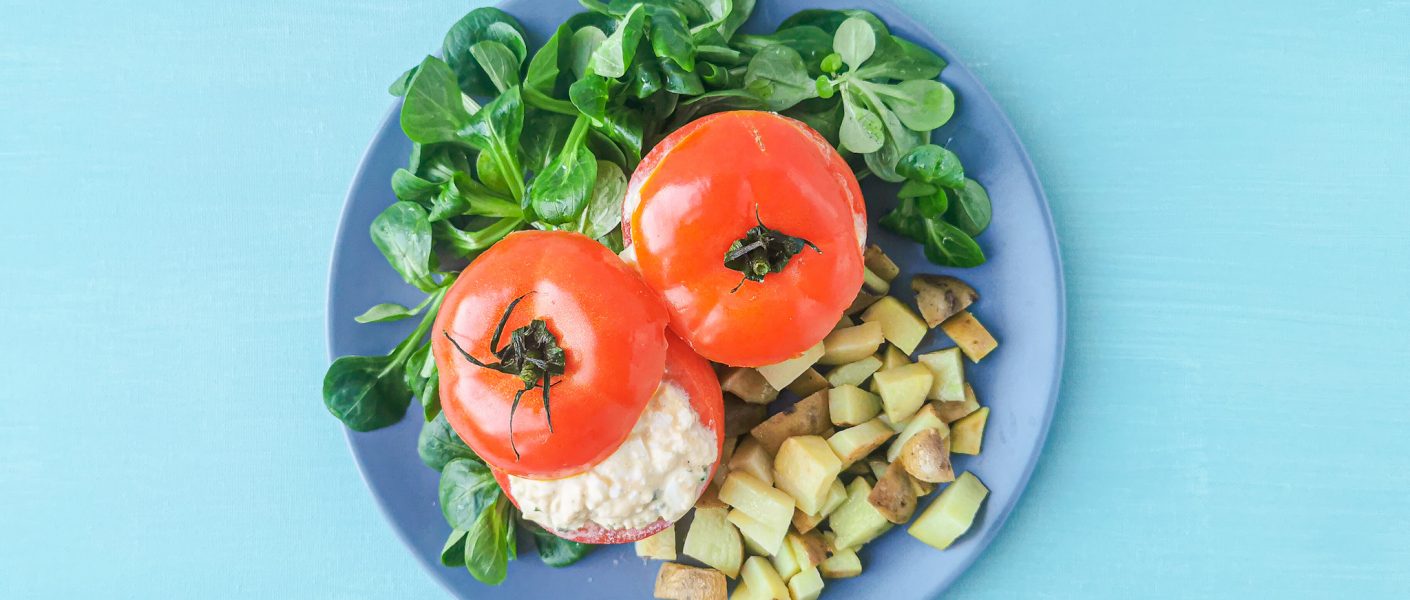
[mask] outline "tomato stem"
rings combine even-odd
[[[807,247],[821,254],[821,250],[814,244],[804,238],[787,235],[763,225],[756,205],[756,226],[748,229],[742,237],[731,244],[724,257],[725,267],[742,273],[743,277],[730,293],[736,292],[746,281],[762,282],[767,274],[781,272],[793,257]]]

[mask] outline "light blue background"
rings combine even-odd
[[[1046,184],[1066,262],[1070,313],[1067,378],[1047,449],[1023,501],[993,546],[952,591],[959,597],[1406,597],[1410,590],[1410,107],[1410,2],[938,2],[898,2],[960,54],[1007,110]],[[0,597],[441,597],[382,520],[356,473],[339,427],[321,405],[325,276],[335,222],[357,160],[390,101],[384,86],[435,44],[468,4],[323,1],[138,3],[0,1],[0,370]]]

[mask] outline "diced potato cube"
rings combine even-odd
[[[754,556],[744,562],[741,572],[742,584],[747,585],[757,595],[773,600],[789,600],[789,594],[783,579],[766,558]]]
[[[911,363],[907,355],[891,344],[887,344],[882,354],[882,369],[891,369]]]
[[[818,524],[827,517],[847,499],[846,489],[839,479],[834,479],[829,488],[822,510],[815,515],[809,515],[796,508],[793,519],[794,528],[800,533],[807,533],[815,529]]]
[[[947,276],[920,274],[912,278],[911,286],[916,298],[916,303],[928,325],[933,328],[952,316],[968,307],[979,299],[978,293],[966,283],[956,278]]]
[[[878,478],[876,484],[869,494],[868,501],[889,521],[896,524],[902,524],[909,520],[915,510],[917,503],[911,483],[912,478],[900,463],[892,463]]]
[[[890,464],[882,460],[873,458],[868,460],[866,464],[871,473],[876,480],[880,480],[884,475]]]
[[[838,366],[828,373],[826,378],[829,385],[835,387],[843,385],[850,385],[857,386],[861,384],[882,366],[882,360],[874,356],[868,356],[857,361]]]
[[[801,435],[817,435],[827,430],[831,425],[828,407],[828,390],[822,390],[797,402],[783,411],[772,415],[749,432],[771,454],[775,454],[786,439]]]
[[[718,498],[719,485],[712,481],[704,489],[694,505],[697,508],[726,508],[729,506]],[[720,469],[721,472],[726,469]]]
[[[880,420],[894,431],[899,432],[904,429],[905,425],[909,422],[909,420],[898,422],[892,422],[884,413],[878,415],[876,418]]]
[[[959,348],[953,347],[917,356],[917,362],[924,365],[930,369],[933,375],[932,386],[926,398],[943,402],[960,402],[964,400],[964,372]]]
[[[950,439],[940,437],[939,432],[933,429],[924,429],[912,437],[903,445],[900,456],[895,464],[901,466],[913,479],[929,483],[940,483],[954,481],[954,473],[950,458]]]
[[[848,315],[845,314],[840,317],[838,321],[834,326],[833,331],[840,329],[851,327],[856,325],[856,322]]]
[[[829,414],[832,423],[839,426],[849,426],[858,425],[874,418],[881,412],[881,401],[879,397],[853,385],[841,385],[831,390],[828,396],[829,400]]]
[[[749,587],[746,582],[741,580],[735,587],[734,591],[730,593],[729,600],[768,600],[763,596],[755,594]]]
[[[941,419],[946,423],[950,424],[978,410],[980,406],[971,384],[965,383],[965,398],[963,402],[946,402],[937,404],[937,409]]]
[[[722,485],[725,477],[729,470],[728,465],[739,442],[740,437],[731,436],[727,436],[724,440],[720,459],[712,477],[712,484],[717,488]]]
[[[888,296],[877,301],[867,308],[861,317],[864,323],[876,322],[880,324],[884,338],[894,344],[906,355],[913,353],[929,330],[924,321],[909,308],[896,298]]]
[[[676,542],[675,527],[672,525],[649,537],[635,542],[634,547],[637,556],[652,559],[670,561],[675,560],[677,556],[676,549]]]
[[[788,494],[776,489],[753,475],[743,471],[731,472],[719,492],[720,500],[744,513],[772,530],[778,530],[780,539],[788,529],[795,506],[794,499]]]
[[[971,361],[978,362],[997,347],[998,343],[983,325],[968,311],[963,311],[941,323],[941,328],[962,350]]]
[[[858,477],[848,484],[848,496],[846,501],[834,511],[828,520],[835,536],[835,546],[839,549],[856,548],[874,539],[894,526],[867,500],[872,488],[863,477]]]
[[[878,372],[874,376],[883,404],[883,409],[891,423],[906,421],[923,405],[932,385],[933,377],[930,369],[920,364],[910,364],[897,368]]]
[[[809,514],[817,514],[823,507],[831,485],[841,471],[842,465],[824,438],[814,435],[790,437],[782,444],[774,462],[774,479],[776,487],[793,497],[799,510]]]
[[[742,536],[745,549],[749,554],[761,556],[769,556],[778,552],[783,543],[783,538],[787,531],[786,526],[781,530],[761,522],[737,508],[727,512],[727,520],[737,528]]]
[[[862,312],[884,296],[883,294],[877,294],[869,291],[863,286],[858,292],[852,303],[844,310],[844,314],[849,315],[854,315]]]
[[[934,501],[929,505],[909,528],[908,533],[921,541],[943,551],[970,528],[982,502],[988,494],[988,490],[979,479],[968,472],[964,472],[952,483],[947,486]]]
[[[816,531],[804,533],[790,532],[785,539],[785,543],[791,550],[801,570],[819,565],[828,556],[828,547],[822,535]]]
[[[785,537],[785,543],[782,544],[778,552],[770,556],[769,558],[775,570],[785,581],[800,570],[800,566],[789,543]],[[787,535],[793,535],[791,532]]]
[[[875,294],[885,294],[889,292],[890,288],[889,280],[883,278],[869,269],[864,268],[863,290]]]
[[[820,573],[816,568],[802,570],[789,579],[788,586],[790,593],[790,600],[818,600],[824,586]]]
[[[777,398],[779,390],[771,385],[756,369],[740,367],[727,367],[720,376],[720,384],[723,391],[732,394],[744,401],[753,404],[766,404]]]
[[[863,256],[865,268],[884,280],[889,282],[895,279],[900,273],[900,269],[892,259],[884,253],[880,247],[875,244],[870,244],[865,250]]]
[[[860,575],[862,571],[862,566],[858,556],[853,549],[842,549],[835,553],[820,564],[818,568],[823,577],[831,579],[837,579],[854,577]]]
[[[886,424],[876,419],[840,431],[826,441],[844,465],[850,465],[863,458],[882,445],[896,433]]]
[[[823,341],[824,352],[817,362],[824,365],[839,365],[853,362],[874,354],[883,342],[883,326],[879,323],[864,323],[860,325],[836,330],[828,334]]]
[[[768,383],[776,389],[782,389],[786,387],[805,371],[817,362],[824,352],[822,341],[805,351],[799,356],[776,364],[757,367],[756,370],[765,378]]]
[[[819,391],[829,387],[826,378],[821,375],[818,371],[812,368],[808,368],[796,379],[792,383],[788,385],[786,389],[801,398],[809,396]]]
[[[741,537],[735,526],[728,521],[726,509],[719,508],[701,508],[694,511],[694,519],[688,531],[683,547],[684,554],[716,569],[731,578],[736,577],[743,558],[743,549]]]
[[[767,418],[767,405],[747,403],[730,395],[724,395],[725,420],[724,425],[726,437],[732,437],[746,434]]]
[[[655,581],[653,597],[665,600],[726,600],[727,581],[721,572],[714,569],[704,569],[668,562],[662,564]]]
[[[886,458],[888,462],[896,462],[906,441],[923,429],[933,429],[940,433],[941,437],[946,437],[950,435],[950,430],[940,418],[937,407],[932,403],[922,407],[906,425],[888,448]]]
[[[745,437],[737,446],[728,463],[728,469],[729,473],[742,472],[749,473],[766,484],[773,485],[773,456],[767,452],[759,441],[752,437]]]
[[[984,431],[989,413],[989,407],[982,407],[976,411],[955,422],[951,426],[951,451],[954,453],[976,455],[980,453]]]

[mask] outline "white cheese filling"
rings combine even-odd
[[[583,473],[556,480],[535,480],[509,476],[510,491],[526,517],[548,528],[563,531],[576,530],[592,522],[606,529],[632,529],[644,527],[660,519],[673,522],[683,516],[694,504],[717,457],[718,450],[713,432],[701,423],[683,390],[674,384],[661,383],[628,437],[613,454]]]

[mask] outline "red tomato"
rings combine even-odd
[[[724,412],[722,394],[716,374],[708,362],[694,352],[679,338],[668,333],[668,346],[663,383],[673,383],[683,390],[702,424],[712,430],[717,440],[717,457],[705,482],[712,478],[722,455],[724,432]],[[652,524],[640,529],[606,529],[595,524],[573,531],[552,531],[555,535],[575,541],[594,544],[627,543],[648,537],[673,524],[664,520],[659,520]],[[517,502],[511,494],[507,474],[497,469],[493,469],[494,476],[511,501],[517,506]]]
[[[735,366],[761,366],[792,358],[822,340],[854,298],[862,282],[861,251],[865,242],[866,214],[860,189],[849,166],[823,138],[803,124],[772,113],[741,111],[716,114],[699,120],[671,134],[651,151],[632,176],[624,205],[624,233],[632,245],[636,264],[647,285],[661,293],[671,314],[671,326],[703,357]],[[770,229],[809,241],[819,249],[803,248],[780,272],[763,275],[763,282],[742,281],[743,273],[724,266],[725,253],[760,221]]]
[[[546,478],[580,472],[614,452],[632,429],[661,379],[667,356],[665,329],[668,317],[657,296],[615,255],[599,243],[576,233],[526,231],[511,234],[471,262],[447,293],[432,333],[432,348],[439,371],[442,409],[454,430],[491,467],[520,476]],[[513,416],[513,446],[509,435],[512,399],[526,386],[518,377],[472,364],[459,353],[447,335],[483,364],[497,361],[489,346],[496,326],[512,301],[522,297],[505,326],[499,346],[509,345],[512,331],[542,318],[564,352],[564,373],[553,377],[547,411],[539,387],[524,393]],[[552,413],[552,431],[546,417]]]

